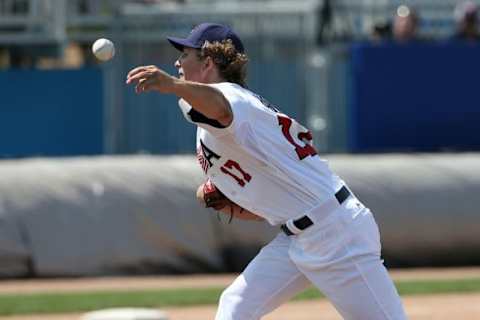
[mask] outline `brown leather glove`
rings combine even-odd
[[[233,203],[214,185],[209,178],[203,185],[203,197],[205,204],[206,208],[212,208],[216,210],[220,210],[229,205]]]

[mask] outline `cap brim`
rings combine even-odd
[[[195,48],[197,49],[200,48],[192,44],[186,39],[174,37],[167,37],[167,39],[177,50],[182,51],[183,51],[184,47]]]

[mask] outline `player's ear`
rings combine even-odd
[[[208,70],[214,67],[215,65],[213,59],[209,56],[207,56],[203,61],[203,65],[205,70]]]

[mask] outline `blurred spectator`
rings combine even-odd
[[[393,37],[395,41],[402,42],[407,42],[411,41],[418,40],[417,30],[419,18],[417,13],[412,8],[405,5],[402,5],[397,8],[393,23]]]
[[[177,4],[185,4],[186,2],[186,0],[130,0],[130,2],[135,3],[143,4],[148,5],[162,4],[166,5]]]
[[[391,39],[392,35],[392,29],[391,24],[389,21],[385,20],[381,20],[376,22],[372,25],[370,36],[371,41],[376,42],[380,42],[382,41]]]
[[[29,46],[23,46],[13,45],[8,48],[9,58],[9,63],[11,68],[27,69],[31,69],[35,67],[37,57],[32,54]]]
[[[476,41],[480,40],[480,35],[478,29],[478,7],[475,3],[471,1],[460,3],[455,7],[454,16],[456,24],[456,31],[451,40],[472,41]]]
[[[324,0],[322,5],[319,5],[316,12],[317,18],[319,21],[319,23],[316,41],[318,45],[322,45],[326,42],[327,34],[331,32],[332,24],[332,6],[330,0]]]
[[[7,69],[9,66],[9,56],[8,49],[4,47],[0,47],[0,70],[5,69]]]

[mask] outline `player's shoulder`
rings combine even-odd
[[[218,84],[219,88],[222,88],[226,90],[230,90],[250,101],[254,106],[261,107],[274,112],[280,112],[278,107],[269,101],[261,95],[253,91],[248,88],[243,87],[235,83],[227,82],[223,82]]]
[[[244,88],[241,86],[235,83],[227,82],[220,82],[216,83],[209,83],[208,85],[216,88],[223,92],[240,93]]]
[[[219,83],[209,84],[222,92],[230,101],[233,100],[244,103],[251,103],[255,101],[251,101],[253,96],[251,91],[245,88],[238,84],[229,82],[223,82]]]
[[[242,100],[248,100],[248,96],[252,93],[247,89],[238,84],[229,82],[221,82],[219,83],[213,83],[208,85],[210,85],[221,91],[227,98],[231,97],[230,98]]]

